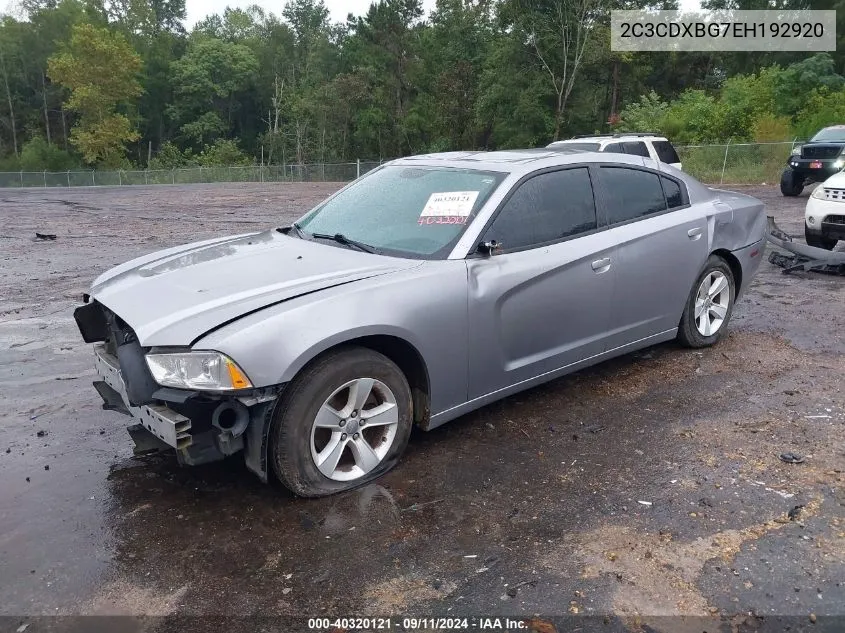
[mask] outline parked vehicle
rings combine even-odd
[[[824,128],[811,138],[808,142],[794,148],[781,177],[780,189],[784,196],[796,196],[800,195],[805,186],[817,182],[821,182],[842,170],[845,165],[845,157],[842,152],[845,148],[845,125],[837,125]]]
[[[682,164],[674,147],[668,139],[653,133],[619,133],[600,135],[585,135],[577,136],[567,140],[556,141],[549,144],[546,148],[617,153],[640,156],[671,165],[678,169],[682,169]]]
[[[836,173],[815,188],[807,203],[805,213],[805,238],[808,245],[828,250],[832,250],[836,245],[838,240],[845,240],[845,173]]]
[[[100,276],[75,316],[84,340],[93,344],[99,378],[95,385],[107,406],[136,417],[130,431],[140,449],[175,448],[182,464],[197,464],[242,452],[247,466],[265,481],[273,473],[296,494],[315,497],[351,488],[380,476],[398,462],[414,423],[426,431],[501,398],[609,358],[675,338],[691,348],[712,345],[724,334],[737,298],[750,283],[761,260],[766,223],[762,202],[748,196],[707,188],[685,173],[640,157],[620,154],[522,150],[434,154],[394,160],[343,188],[290,226],[171,248],[130,261]]]

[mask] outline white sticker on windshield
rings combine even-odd
[[[422,225],[427,224],[464,224],[471,212],[479,193],[478,191],[455,191],[453,192],[439,192],[431,194],[421,213],[418,223]]]

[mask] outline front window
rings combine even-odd
[[[372,247],[380,253],[423,258],[442,258],[448,254],[478,211],[505,177],[504,173],[430,166],[386,166],[369,174],[311,211],[296,224],[307,234],[341,235]]]
[[[839,126],[822,129],[811,139],[811,142],[845,142],[845,126]]]

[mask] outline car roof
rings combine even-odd
[[[519,175],[547,167],[588,162],[611,162],[642,166],[646,165],[645,160],[653,161],[639,156],[624,154],[613,154],[560,149],[535,148],[494,151],[466,151],[425,154],[402,158],[386,163],[390,165],[413,166],[438,166],[510,173]]]
[[[574,138],[555,141],[547,146],[548,147],[587,142],[605,143],[635,141],[643,141],[647,140],[658,141],[668,141],[666,137],[650,134],[644,135],[633,133],[629,135],[609,135],[579,136]]]

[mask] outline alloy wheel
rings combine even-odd
[[[705,276],[700,285],[695,299],[695,322],[697,330],[702,336],[709,337],[715,334],[721,328],[727,314],[731,298],[730,284],[725,274],[715,269]]]
[[[313,462],[324,476],[335,481],[350,481],[362,477],[377,467],[389,452],[397,433],[399,416],[395,395],[387,385],[377,379],[361,377],[348,382],[336,389],[325,401],[318,411],[312,425],[310,445]]]

